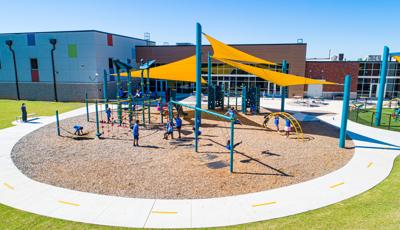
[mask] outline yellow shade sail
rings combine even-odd
[[[400,63],[400,56],[394,56],[393,58],[398,62]]]
[[[167,64],[161,66],[155,67],[150,68],[150,72],[149,77],[152,79],[168,80],[175,81],[196,82],[196,56],[194,55],[187,58],[183,59]],[[136,71],[131,71],[131,77],[141,77],[141,69]],[[121,73],[121,76],[127,76],[127,72],[123,72],[125,73]],[[145,69],[144,73],[144,77],[147,77],[147,72]],[[207,83],[202,78],[202,83]]]
[[[241,51],[237,49],[227,45],[221,42],[206,34],[203,35],[207,38],[211,45],[213,49],[213,57],[223,59],[232,60],[237,61],[254,63],[261,64],[275,65],[275,63],[256,57]]]
[[[325,81],[318,80],[289,74],[282,73],[256,67],[229,60],[212,57],[217,60],[225,63],[247,72],[263,79],[281,86],[301,85],[308,84],[327,84],[332,85],[337,83]]]

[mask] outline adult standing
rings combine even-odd
[[[25,103],[22,103],[21,110],[22,115],[21,118],[22,116],[22,121],[25,122],[27,122],[27,111]]]

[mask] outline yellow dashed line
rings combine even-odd
[[[152,211],[153,214],[177,214],[177,212],[169,211]]]
[[[11,190],[14,190],[14,187],[7,183],[3,183],[3,185],[7,188]]]
[[[278,203],[274,201],[270,202],[269,202],[257,204],[252,205],[252,207],[256,207],[270,205]]]
[[[331,189],[335,188],[344,184],[345,184],[345,182],[341,182],[330,186]]]
[[[80,206],[80,204],[72,203],[73,202],[61,201],[62,200],[58,201],[59,203],[67,205],[76,206],[76,207]]]
[[[370,162],[367,167],[368,168],[372,167],[373,163],[374,162]]]

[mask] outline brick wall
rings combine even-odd
[[[306,61],[306,67],[305,76],[309,78],[318,79],[322,79],[328,81],[335,82],[341,84],[343,84],[345,75],[348,74],[352,77],[351,92],[357,93],[357,83],[359,68],[359,62],[339,62],[325,61],[327,62],[321,61]],[[323,92],[343,92],[343,85],[324,85],[323,88]]]

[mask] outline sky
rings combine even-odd
[[[400,5],[400,0],[261,0],[153,0],[149,1],[128,0],[108,1],[100,0],[0,0],[2,11],[0,15],[0,33],[75,30],[85,30],[92,29],[129,36],[143,38],[145,32],[149,32],[152,40],[161,45],[167,42],[172,45],[178,42],[186,42],[195,43],[195,22],[201,23],[204,32],[228,44],[277,43],[295,43],[301,38],[307,45],[307,58],[327,58],[330,49],[333,54],[344,53],[347,60],[354,60],[364,58],[370,54],[381,54],[384,45],[390,46],[391,51],[400,52],[400,27],[399,23]]]

